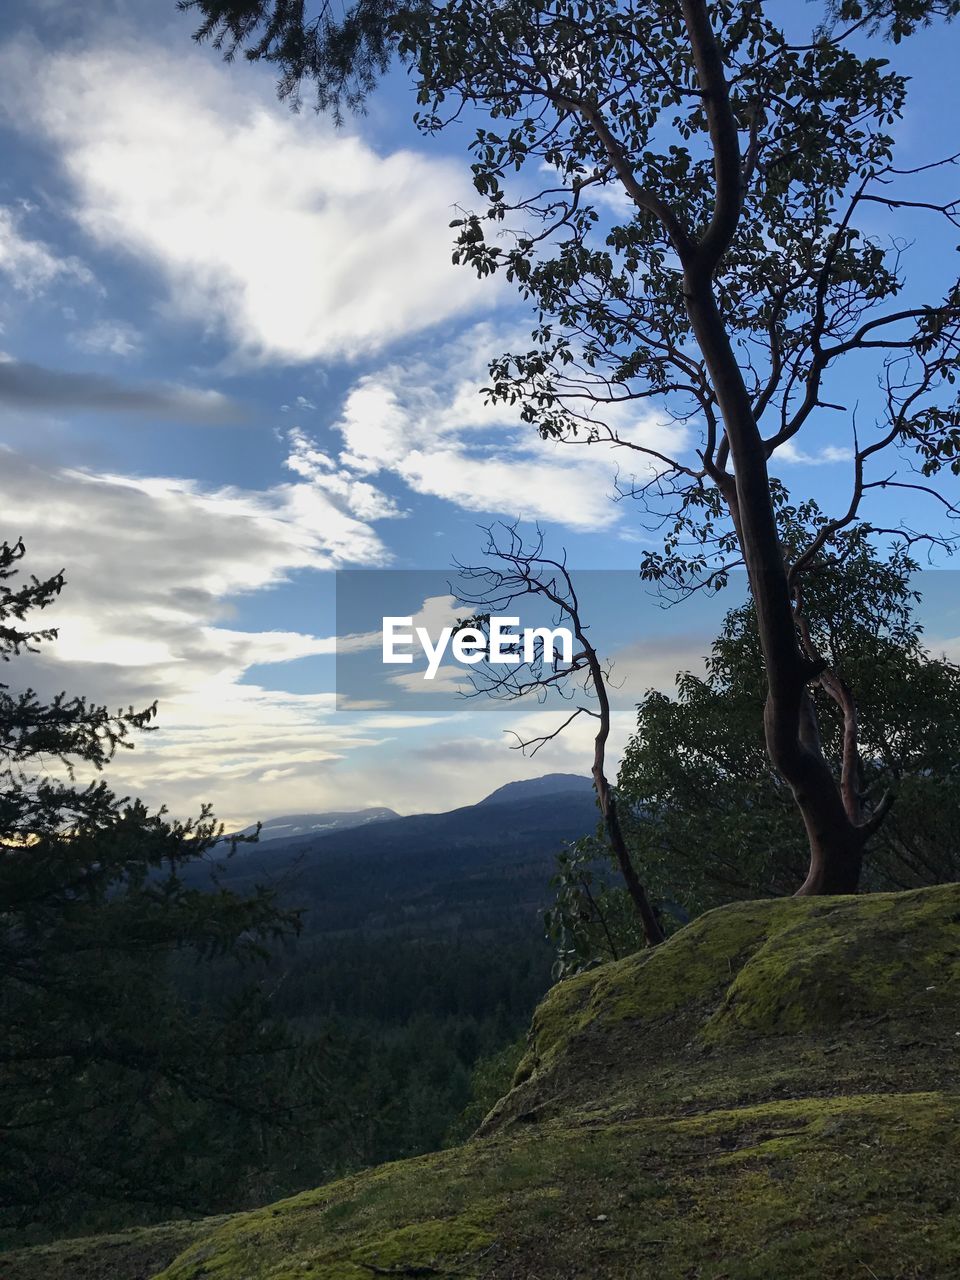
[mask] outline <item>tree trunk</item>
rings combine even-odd
[[[620,825],[615,798],[604,773],[601,759],[596,762],[592,771],[595,788],[608,839],[617,859],[619,867],[632,902],[639,917],[646,941],[648,946],[656,946],[664,940],[664,932],[636,872]]]
[[[770,761],[790,786],[807,831],[811,865],[800,895],[857,892],[865,841],[874,823],[859,825],[847,811],[841,789],[824,754],[811,715],[809,685],[825,667],[804,653],[798,634],[787,568],[771,495],[766,449],[753,409],[753,405],[715,297],[713,275],[734,234],[742,207],[741,170],[736,123],[733,119],[722,60],[704,0],[680,0],[707,114],[716,171],[716,203],[710,225],[698,245],[677,245],[683,264],[686,308],[713,387],[728,443],[734,473],[716,476],[735,524],[751,588],[769,690],[763,720]]]
[[[734,471],[726,498],[736,524],[751,587],[768,684],[764,721],[766,744],[771,761],[790,786],[807,830],[811,858],[809,874],[800,892],[806,894],[857,892],[863,845],[862,836],[847,815],[836,778],[809,728],[808,683],[820,673],[802,651],[795,624],[784,554],[776,524],[763,443],[743,379],[714,298],[711,280],[688,270],[686,289],[688,313],[711,377],[729,442]]]
[[[864,843],[858,832],[846,822],[845,829],[833,829],[813,835],[808,831],[810,847],[810,864],[806,879],[795,896],[807,896],[855,894],[858,890],[862,866]]]

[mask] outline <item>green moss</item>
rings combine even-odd
[[[537,1011],[513,1092],[498,1104],[483,1128],[489,1133],[524,1116],[545,1117],[577,1105],[610,1112],[716,1106],[793,1092],[869,1091],[886,1086],[883,1054],[897,1053],[899,1073],[912,1090],[938,1087],[944,1069],[955,1072],[954,1034],[960,1027],[949,1015],[960,1003],[960,890],[954,885],[899,894],[743,903],[712,911],[656,949],[606,966],[553,989]],[[918,1040],[914,1032],[922,1022],[926,1033]]]
[[[707,913],[655,950],[642,952],[560,983],[549,993],[534,1015],[528,1051],[517,1072],[515,1084],[522,1084],[564,1055],[574,1037],[597,1027],[608,1027],[619,1022],[656,1023],[671,1013],[689,1014],[722,991],[770,933],[791,922],[808,919],[814,900],[741,903]]]
[[[824,1030],[848,1021],[888,1016],[907,1000],[911,1016],[922,1021],[944,1009],[956,1008],[960,994],[960,934],[956,899],[935,888],[906,894],[883,894],[860,899],[839,899],[815,917],[793,921],[768,937],[739,972],[705,1033],[712,1040],[738,1032],[768,1035]]]
[[[385,1166],[223,1223],[161,1272],[162,1280],[371,1280],[380,1275],[470,1277],[485,1280],[568,1277],[596,1280],[850,1280],[952,1280],[960,1266],[960,886],[943,886],[901,895],[742,904],[712,912],[656,950],[600,969],[554,988],[539,1009],[514,1087],[485,1122],[481,1135],[458,1148]]]
[[[73,1239],[0,1254],[0,1277],[4,1280],[147,1280],[196,1240],[207,1235],[226,1218],[215,1218],[192,1222],[182,1221],[131,1229],[107,1235]]]
[[[378,1269],[409,1270],[417,1265],[428,1266],[435,1272],[445,1265],[460,1262],[490,1244],[493,1238],[488,1232],[465,1220],[457,1219],[450,1220],[436,1219],[399,1228],[370,1244],[365,1244],[351,1252],[351,1260],[364,1265],[374,1264]],[[458,1274],[464,1274],[458,1266]]]
[[[861,1260],[885,1277],[951,1277],[959,1254],[957,1163],[960,1152],[960,1107],[953,1096],[923,1094],[782,1101],[688,1117],[654,1117],[595,1127],[550,1123],[541,1130],[470,1143],[420,1169],[420,1210],[413,1209],[405,1164],[390,1165],[379,1180],[380,1210],[336,1234],[322,1231],[323,1210],[313,1223],[303,1221],[299,1208],[280,1209],[281,1230],[255,1252],[236,1253],[229,1245],[234,1225],[213,1236],[214,1253],[194,1272],[172,1268],[163,1278],[224,1275],[233,1280],[283,1280],[296,1275],[335,1280],[387,1274],[480,1277],[568,1276],[678,1279],[694,1275],[729,1280],[855,1276]],[[471,1212],[455,1217],[434,1216],[446,1206],[447,1187],[467,1179],[473,1187]],[[404,1227],[392,1228],[396,1196],[416,1217]]]

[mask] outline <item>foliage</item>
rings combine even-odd
[[[678,676],[676,698],[650,691],[639,705],[638,728],[624,755],[619,778],[620,795],[635,815],[630,830],[634,855],[658,896],[674,896],[692,913],[730,900],[793,892],[805,863],[806,837],[788,791],[767,758],[762,735],[763,667],[753,610],[748,605],[729,612],[702,677],[686,672]],[[888,791],[895,797],[891,812],[873,840],[866,864],[866,884],[872,889],[896,889],[957,879],[960,865],[960,667],[923,650],[921,629],[911,613],[915,565],[904,555],[882,563],[861,530],[850,533],[837,551],[824,557],[808,584],[805,606],[819,646],[828,654],[831,668],[857,693],[857,716],[863,760],[858,789],[874,799]],[[824,751],[839,775],[844,725],[835,701],[817,684],[812,694]]]
[[[301,1046],[275,1017],[256,986],[239,986],[224,1005],[197,1010],[183,999],[171,977],[171,962],[201,964],[216,956],[240,963],[262,958],[271,942],[294,932],[299,921],[262,890],[243,897],[185,887],[182,871],[220,842],[223,833],[206,810],[197,821],[180,822],[116,796],[103,779],[76,781],[76,771],[100,771],[134,730],[147,728],[156,710],[118,712],[63,693],[45,702],[32,688],[16,694],[5,683],[0,690],[0,1120],[4,1156],[0,1182],[0,1225],[57,1227],[183,1208],[197,1210],[248,1197],[258,1172],[268,1164],[276,1136],[316,1106]],[[49,607],[62,588],[63,578],[17,580],[24,547],[0,546],[0,654],[6,662],[34,652],[56,632],[30,627],[29,614]]]
[[[344,107],[358,112],[379,77],[385,73],[397,42],[393,23],[398,16],[425,6],[418,0],[362,0],[334,11],[329,0],[321,0],[314,15],[308,16],[303,0],[273,0],[269,5],[260,0],[177,0],[179,10],[200,10],[203,20],[194,37],[200,42],[208,40],[231,61],[240,49],[249,61],[263,60],[278,68],[278,95],[299,107],[302,82],[306,79],[315,82],[317,110],[329,110],[340,124]]]
[[[936,17],[949,19],[960,13],[960,0],[830,0],[828,11],[831,19],[865,26],[870,30],[879,30],[886,34],[896,43],[912,33],[920,26],[928,26]]]
[[[203,19],[194,36],[200,42],[208,40],[231,61],[241,49],[247,61],[265,61],[279,68],[278,87],[281,98],[293,97],[298,104],[303,80],[313,81],[317,90],[317,108],[339,111],[342,105],[358,111],[395,54],[411,16],[427,9],[421,0],[360,0],[342,5],[339,17],[331,12],[330,0],[317,0],[312,5],[302,0],[176,0],[180,11],[199,12]],[[838,22],[852,23],[883,32],[896,42],[937,18],[950,18],[960,12],[960,0],[827,0],[825,29]]]
[[[638,950],[645,945],[642,929],[623,886],[616,883],[614,859],[607,843],[596,836],[588,836],[576,841],[558,855],[556,871],[550,882],[554,892],[554,903],[543,913],[546,933],[555,950],[553,976],[558,980]]]
[[[535,1005],[549,985],[550,951],[531,927],[531,916],[503,923],[496,932],[436,932],[419,936],[313,932],[312,913],[306,912],[304,933],[294,952],[276,957],[265,974],[276,1013],[323,1047],[327,1097],[322,1126],[306,1137],[299,1157],[289,1153],[289,1166],[278,1171],[292,1187],[306,1185],[311,1165],[318,1165],[328,1176],[436,1149],[475,1100],[487,1073],[484,1064],[492,1061],[523,1032]],[[207,965],[186,975],[188,993],[201,1005],[221,1003],[234,989],[237,979],[221,965]]]
[[[729,611],[702,674],[679,673],[676,697],[649,690],[638,707],[638,728],[624,752],[616,791],[632,857],[668,931],[710,907],[745,898],[786,895],[794,892],[806,860],[806,837],[787,788],[770,765],[763,738],[764,670],[753,609],[747,604]],[[874,796],[890,791],[894,804],[869,853],[864,881],[870,890],[893,890],[960,879],[960,666],[924,649],[922,630],[915,617],[917,565],[903,552],[883,562],[862,529],[848,531],[809,579],[805,598],[806,622],[835,672],[858,691],[857,712],[864,757],[859,789]],[[553,904],[544,916],[556,953],[554,975],[561,978],[641,949],[644,940],[604,843],[588,837],[573,844],[558,859]],[[813,698],[824,750],[838,772],[843,749],[843,719],[834,700],[816,685]],[[783,516],[788,525],[818,517],[810,504]]]

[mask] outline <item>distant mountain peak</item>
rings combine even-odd
[[[394,819],[400,815],[388,807],[371,807],[356,810],[286,815],[265,820],[261,825],[260,841],[309,836],[319,836]],[[244,834],[251,834],[257,829],[255,825],[245,828]]]
[[[491,793],[479,802],[478,806],[518,802],[529,798],[558,793],[582,793],[592,790],[593,784],[589,777],[574,774],[562,773],[552,773],[535,778],[519,780],[505,784]]]

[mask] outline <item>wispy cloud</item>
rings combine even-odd
[[[103,320],[95,323],[70,335],[70,343],[79,350],[87,354],[96,355],[106,354],[124,358],[136,355],[141,351],[142,335],[131,325],[116,321]]]
[[[359,380],[348,394],[337,427],[344,440],[343,463],[370,476],[392,471],[415,492],[439,497],[467,510],[557,523],[573,529],[598,530],[618,522],[622,510],[612,500],[617,462],[629,468],[636,455],[616,458],[609,448],[558,444],[541,440],[531,426],[523,424],[515,407],[486,405],[480,389],[487,381],[487,361],[508,346],[513,335],[500,334],[492,324],[482,323],[417,358],[391,364]],[[635,439],[668,451],[683,447],[684,431],[652,413],[622,405],[610,407],[608,421]],[[633,464],[638,474],[647,475],[642,459]]]
[[[222,424],[238,423],[245,419],[246,413],[240,405],[218,391],[173,385],[128,384],[106,376],[51,369],[7,357],[0,357],[0,404],[20,410],[41,411],[100,411],[195,423]]]
[[[777,449],[775,458],[791,464],[820,466],[843,462],[849,462],[853,457],[852,448],[839,446],[827,445],[813,452],[801,450],[792,441],[788,441]]]
[[[0,206],[0,271],[16,290],[29,296],[40,294],[56,281],[67,279],[87,286],[95,281],[88,268],[74,256],[62,257],[42,241],[29,238],[23,231],[24,210]]]

